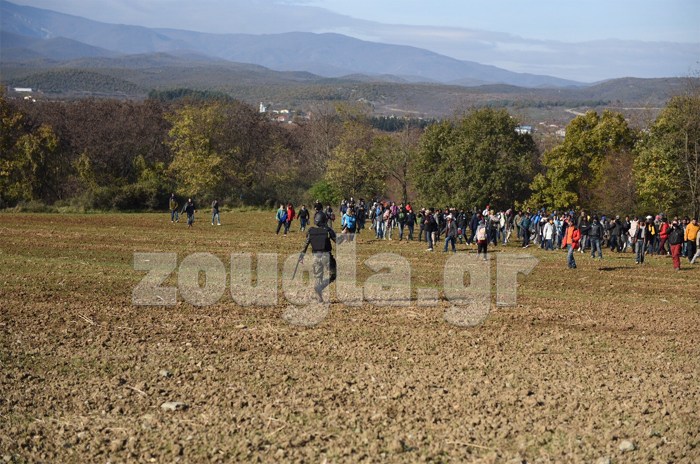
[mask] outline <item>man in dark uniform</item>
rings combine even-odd
[[[316,203],[315,207],[316,211],[314,218],[314,227],[309,228],[306,241],[299,258],[299,262],[303,262],[304,256],[310,244],[311,245],[314,260],[313,263],[313,273],[315,281],[314,287],[318,297],[319,302],[323,302],[322,292],[330,283],[336,280],[336,263],[335,259],[331,253],[332,249],[331,241],[336,242],[336,234],[327,224],[327,216],[323,211],[323,207],[320,203]],[[328,278],[324,278],[325,268],[328,268]]]

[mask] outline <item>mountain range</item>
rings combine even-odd
[[[0,82],[9,87],[33,88],[52,98],[97,97],[145,99],[151,92],[181,89],[219,92],[254,105],[263,102],[277,108],[305,109],[320,102],[359,101],[369,104],[375,114],[443,117],[477,106],[506,107],[525,118],[564,124],[580,111],[612,109],[644,124],[665,105],[670,97],[700,84],[699,78],[621,78],[588,84],[542,75],[516,73],[495,67],[451,58],[414,47],[390,45],[359,40],[341,35],[291,32],[276,34],[214,34],[103,23],[52,11],[18,5],[0,0]]]
[[[577,82],[544,75],[513,72],[493,66],[459,60],[415,47],[369,42],[334,33],[319,34],[304,32],[293,32],[278,34],[213,34],[171,29],[152,29],[144,27],[103,23],[39,8],[18,5],[2,0],[0,4],[1,58],[2,65],[40,59],[58,61],[82,58],[113,58],[120,55],[166,53],[178,56],[188,55],[215,61],[221,60],[259,65],[275,71],[304,71],[323,77],[342,77],[350,75],[393,76],[400,81],[438,83],[468,86],[499,83],[527,87],[562,87],[582,85]]]

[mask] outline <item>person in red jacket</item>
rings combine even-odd
[[[659,236],[660,240],[659,249],[659,255],[663,256],[664,255],[668,255],[671,253],[666,248],[666,244],[669,236],[670,228],[667,217],[662,217],[659,227]]]
[[[567,259],[567,264],[570,269],[576,269],[576,264],[574,256],[574,251],[578,248],[581,237],[580,231],[575,222],[571,219],[567,219],[568,226],[566,229],[566,234],[562,242],[562,248],[566,248],[568,250]]]
[[[286,236],[290,228],[292,220],[296,217],[295,211],[293,205],[290,203],[288,203],[287,208],[287,214],[285,223],[284,228],[284,235]]]

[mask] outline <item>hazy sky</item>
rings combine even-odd
[[[567,41],[583,41],[614,38],[651,41],[700,42],[700,0],[413,0],[149,0],[15,0],[16,3],[45,8],[98,20],[156,27],[170,27],[211,32],[251,32],[242,28],[235,17],[257,14],[261,17],[250,19],[247,24],[264,28],[264,33],[274,29],[293,30],[298,16],[289,14],[290,21],[284,21],[284,13],[292,10],[288,7],[317,7],[354,18],[381,23],[473,29],[506,33],[532,39]],[[322,12],[308,9],[307,16],[323,17]],[[298,27],[309,27],[305,22]]]
[[[233,33],[334,32],[370,41],[419,47],[458,59],[494,65],[513,71],[552,75],[587,82],[614,77],[658,77],[696,75],[700,66],[700,0],[334,0],[14,0],[15,3],[49,9],[104,22],[215,33]]]
[[[700,0],[453,0],[292,0],[288,2],[319,6],[343,14],[384,23],[459,27],[504,32],[528,38],[568,41],[579,41],[611,38],[662,41],[700,42]]]

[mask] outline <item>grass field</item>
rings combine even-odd
[[[295,231],[286,237],[274,236],[274,212],[223,212],[221,227],[211,227],[205,214],[193,228],[170,223],[167,214],[0,214],[0,462],[226,462],[239,461],[358,462],[597,462],[700,462],[700,264],[673,273],[670,257],[649,257],[643,266],[635,266],[632,254],[606,254],[602,262],[577,253],[578,270],[567,270],[565,253],[498,246],[490,256],[506,251],[534,255],[540,262],[529,275],[520,277],[517,306],[494,309],[482,325],[468,329],[451,325],[443,318],[449,302],[442,300],[430,306],[386,307],[332,303],[327,318],[313,328],[290,325],[282,317],[286,302],[270,307],[241,307],[234,303],[228,290],[218,304],[198,308],[179,299],[175,306],[133,306],[132,291],[146,273],[134,270],[134,252],[175,252],[179,262],[196,251],[214,253],[228,268],[230,252],[279,253],[280,260],[299,251],[304,235]],[[362,262],[378,252],[395,252],[410,262],[412,287],[440,288],[446,253],[426,253],[424,244],[374,240],[366,233],[358,242],[360,284],[373,274]],[[160,407],[164,402],[185,402],[186,409],[170,411]],[[635,450],[621,451],[624,440],[632,442]],[[465,259],[476,259],[474,248]],[[165,284],[175,284],[175,273]]]

